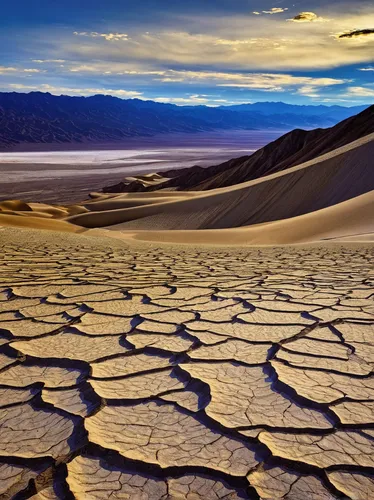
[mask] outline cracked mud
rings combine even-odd
[[[27,248],[13,242],[2,247],[0,287],[0,499],[103,499],[110,498],[144,500],[187,499],[191,500],[246,499],[330,500],[335,499],[369,500],[374,498],[374,300],[372,256],[369,246],[250,249],[159,247],[148,245],[98,247],[75,240],[63,247],[52,240],[40,245],[30,241]]]

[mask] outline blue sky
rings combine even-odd
[[[354,0],[349,3],[338,0],[322,1],[252,0],[76,0],[17,0],[3,5],[0,21],[0,91],[26,92],[37,90],[48,91],[54,94],[85,95],[103,93],[125,98],[135,97],[179,104],[206,104],[214,106],[259,101],[282,101],[300,104],[338,104],[347,106],[374,102],[374,5],[372,0]]]

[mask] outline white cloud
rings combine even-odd
[[[317,91],[321,88],[317,86],[317,87],[310,85],[305,85],[307,86],[300,87],[297,91],[297,93],[306,97],[315,98],[319,98],[320,96],[319,92]]]
[[[273,15],[241,16],[228,16],[224,18],[189,18],[184,23],[184,31],[171,31],[165,28],[155,32],[132,32],[131,37],[126,34],[126,43],[107,43],[105,37],[115,38],[116,33],[80,32],[85,38],[84,43],[76,43],[73,38],[60,41],[60,45],[56,50],[69,54],[70,58],[89,64],[93,61],[104,61],[151,64],[159,68],[177,64],[185,67],[201,65],[217,68],[235,70],[265,69],[281,70],[334,68],[343,65],[369,63],[373,57],[369,41],[370,37],[357,37],[367,39],[366,43],[344,42],[333,37],[332,33],[344,33],[356,26],[374,24],[374,9],[360,13],[330,12],[326,16],[304,11],[294,18],[292,23],[286,22],[282,16]]]
[[[41,70],[34,68],[24,68],[8,67],[0,66],[0,74],[5,74],[10,73],[14,74],[15,73],[39,73],[42,71]]]
[[[129,38],[128,34],[124,33],[110,33],[88,32],[74,32],[74,35],[79,36],[85,36],[93,38],[103,38],[108,41],[127,41],[130,39]]]
[[[347,90],[347,96],[358,97],[374,97],[374,89],[372,89],[364,87],[356,86],[358,87],[349,87]]]
[[[13,67],[8,67],[0,66],[0,74],[9,73],[18,71],[17,68]]]
[[[184,105],[204,105],[217,106],[225,104],[229,104],[227,100],[223,99],[210,98],[210,96],[197,94],[195,95],[189,95],[186,97],[159,97],[152,99],[157,102],[170,103]]]
[[[32,62],[40,64],[49,63],[63,63],[66,61],[63,59],[32,59]]]
[[[174,78],[179,82],[212,84],[222,87],[229,87],[248,88],[269,91],[280,91],[288,88],[309,87],[318,88],[346,84],[351,80],[330,78],[318,78],[299,76],[295,76],[290,74],[276,73],[240,73],[218,72],[178,70],[169,70],[166,77],[162,77],[160,81],[170,81]]]
[[[270,15],[286,12],[284,11],[288,11],[288,8],[273,8],[270,10],[263,10],[262,12],[265,14],[272,14]]]
[[[143,95],[141,92],[135,91],[130,91],[121,89],[99,88],[73,88],[61,86],[55,86],[47,84],[37,85],[14,84],[10,84],[9,87],[15,90],[26,91],[38,91],[47,92],[58,95],[62,94],[75,95],[93,95],[100,94],[111,95],[123,98],[137,98]]]

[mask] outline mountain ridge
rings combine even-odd
[[[281,171],[310,160],[350,143],[374,132],[374,107],[373,105],[357,115],[349,118],[328,129],[317,129],[309,131],[296,129],[282,136],[251,155],[232,159],[221,164],[205,168],[196,166],[179,171],[173,170],[166,172],[162,172],[163,177],[170,179],[157,186],[146,187],[138,180],[128,183],[122,183],[104,188],[104,192],[122,192],[155,191],[159,189],[173,189],[179,191],[202,191],[230,186],[252,180]]]
[[[308,105],[305,113],[297,106],[281,103],[288,113],[267,113],[263,108],[269,107],[268,103],[258,103],[242,106],[256,106],[250,111],[246,108],[238,110],[231,107],[186,106],[135,99],[123,99],[107,95],[98,95],[86,97],[78,96],[58,96],[41,92],[19,93],[15,92],[7,93],[2,92],[0,96],[0,149],[5,150],[20,144],[93,143],[117,143],[129,137],[148,136],[165,133],[192,133],[216,130],[253,129],[273,129],[286,130],[300,126],[308,128],[319,126],[329,126],[339,121],[341,114],[354,114],[358,108],[330,107],[323,107],[323,113],[320,106],[313,112]]]

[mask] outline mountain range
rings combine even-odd
[[[192,133],[216,130],[255,129],[268,129],[287,130],[297,127],[305,128],[328,127],[363,110],[367,106],[359,106],[347,108],[338,106],[299,106],[282,103],[258,103],[233,106],[210,107],[206,106],[185,106],[132,99],[126,100],[106,95],[97,95],[89,97],[56,96],[49,93],[36,92],[24,93],[0,93],[0,149],[5,150],[20,144],[93,143],[112,143],[124,141],[127,137],[146,136],[167,133]]]
[[[296,129],[288,133],[251,155],[233,159],[218,165],[205,168],[198,166],[159,173],[165,181],[149,185],[140,178],[130,182],[124,182],[104,188],[104,192],[129,192],[166,190],[187,191],[203,191],[231,186],[283,171],[293,166],[302,164],[348,144],[374,132],[374,106],[371,106],[357,115],[349,118],[328,129],[317,129],[308,131]]]

